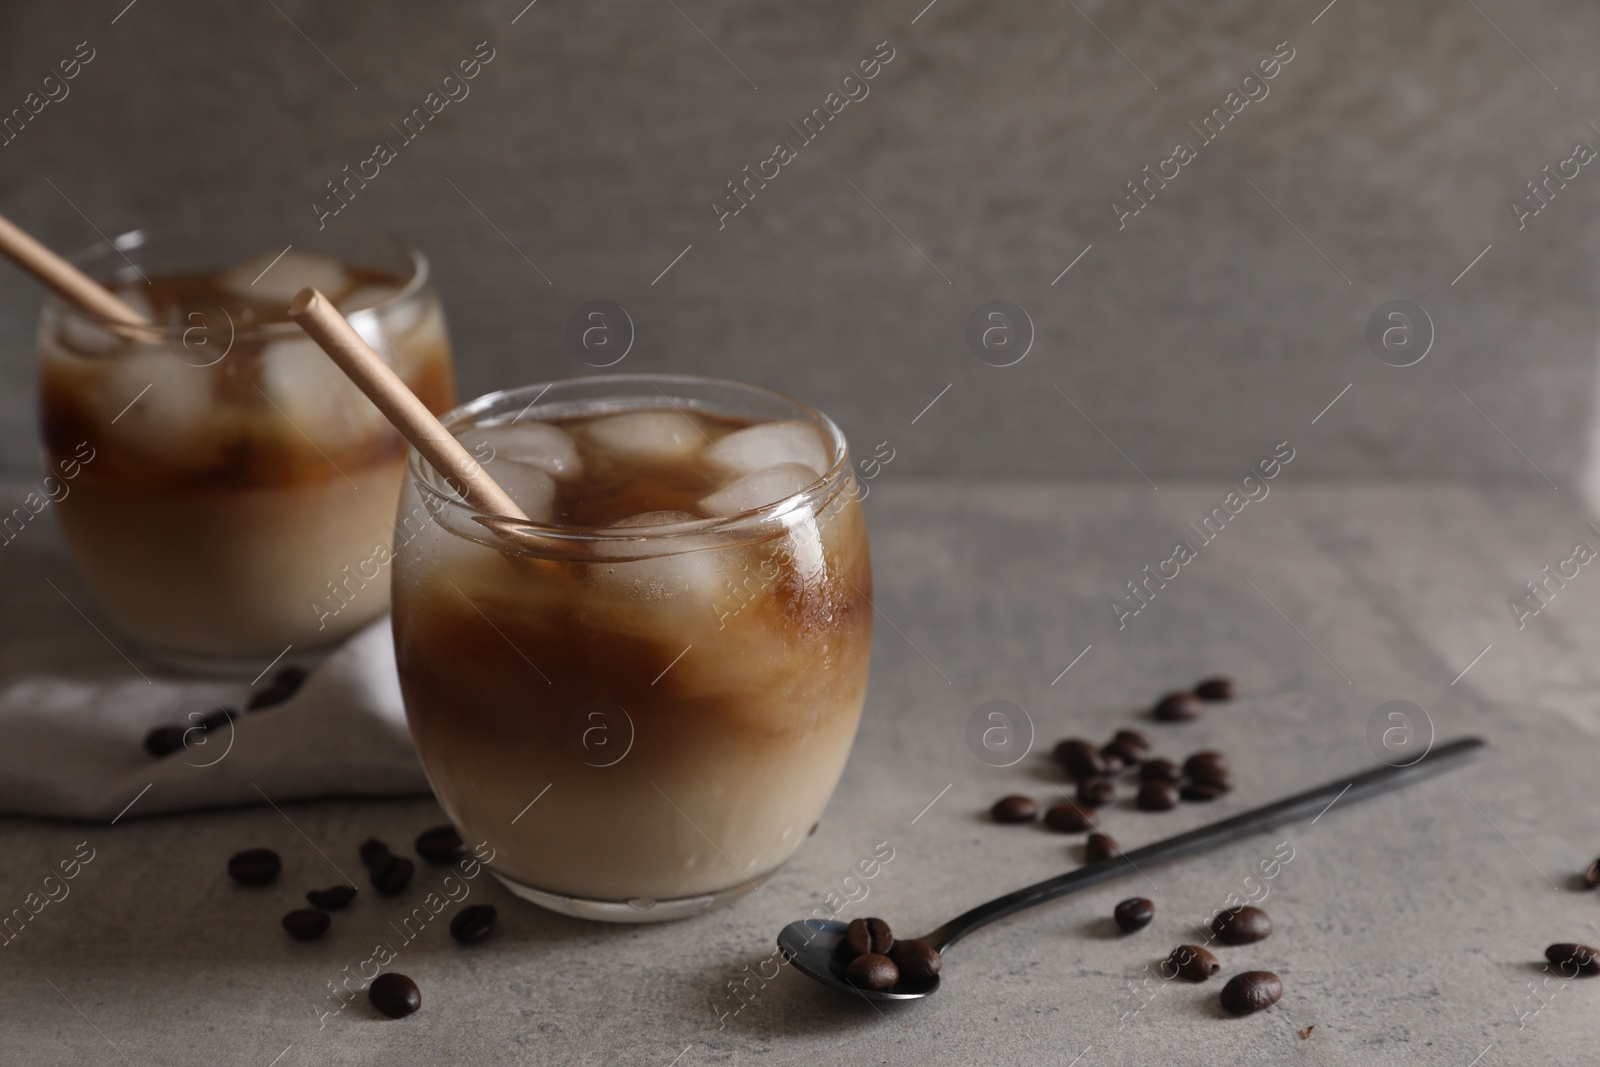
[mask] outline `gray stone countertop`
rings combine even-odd
[[[1588,1062],[1600,979],[1547,982],[1541,953],[1549,942],[1599,940],[1600,907],[1573,880],[1600,848],[1590,781],[1600,687],[1600,580],[1583,569],[1520,629],[1507,600],[1583,541],[1600,546],[1568,492],[1431,483],[1295,484],[1289,476],[1247,507],[1120,631],[1108,602],[1129,578],[1168,557],[1183,524],[1222,502],[1228,485],[880,480],[869,499],[879,615],[868,703],[853,756],[819,830],[768,884],[730,909],[678,924],[606,927],[543,913],[480,877],[471,893],[502,910],[496,936],[470,949],[429,928],[394,963],[422,987],[423,1011],[400,1022],[378,1018],[362,998],[327,1019],[327,984],[357,967],[415,901],[362,899],[321,943],[289,942],[276,922],[305,885],[334,881],[324,855],[348,858],[369,834],[401,842],[442,817],[432,800],[322,802],[96,825],[0,820],[0,900],[8,910],[84,840],[95,852],[70,889],[0,951],[8,1064],[616,1063],[685,1067],[710,1063],[1127,1064],[1472,1064]],[[1217,802],[1155,816],[1116,801],[1103,821],[1130,848],[1376,763],[1365,737],[1373,710],[1393,699],[1420,705],[1440,738],[1479,733],[1493,748],[1478,764],[1382,799],[1335,807],[1324,816],[1057,901],[985,929],[948,952],[943,990],[930,1001],[884,1010],[825,991],[770,961],[776,930],[838,896],[868,894],[843,915],[883,915],[904,932],[930,928],[968,906],[1079,864],[1077,840],[989,822],[987,806],[1009,791],[1051,798],[1060,782],[1046,755],[1056,739],[1140,725],[1169,756],[1215,745],[1232,754],[1237,790]],[[1220,979],[1199,986],[1153,978],[1155,965],[1281,847],[1294,855],[1265,886],[1276,933],[1257,945],[1217,949],[1225,971],[1274,970],[1286,990],[1276,1008],[1239,1020],[1219,1011]],[[986,766],[965,745],[968,715],[993,698],[1017,702],[1037,728],[1033,752],[1009,769]],[[1237,677],[1242,696],[1188,725],[1151,724],[1141,713],[1157,695],[1218,670]],[[31,625],[15,611],[31,584],[71,573],[47,530],[28,531],[38,568],[0,557],[8,639]],[[244,892],[226,879],[226,856],[247,844],[277,848],[286,870],[273,890]],[[1114,902],[1137,893],[1155,899],[1158,917],[1143,933],[1118,937],[1106,921]],[[869,882],[847,882],[858,862],[886,846],[894,855]],[[729,981],[782,971],[735,999]]]

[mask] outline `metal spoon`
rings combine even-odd
[[[940,952],[985,925],[1047,901],[1164,862],[1310,816],[1319,816],[1342,796],[1354,801],[1393,791],[1474,760],[1487,745],[1481,738],[1467,737],[1434,747],[1424,758],[1406,766],[1381,766],[1271,803],[1024,888],[978,906],[918,938]],[[825,985],[873,1001],[906,1001],[924,998],[939,989],[939,976],[922,983],[903,982],[884,990],[866,990],[849,983],[838,951],[847,925],[833,920],[808,919],[786,925],[776,939],[781,952],[799,971]]]

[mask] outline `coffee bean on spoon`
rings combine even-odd
[[[896,941],[888,955],[897,968],[901,980],[920,983],[930,979],[939,973],[942,963],[941,955],[929,945],[921,940],[911,940]]]
[[[846,978],[853,984],[864,989],[875,990],[887,989],[898,983],[900,976],[898,967],[889,956],[875,953],[857,956],[846,966]]]
[[[1253,971],[1240,974],[1230,979],[1221,992],[1220,998],[1223,1008],[1232,1014],[1240,1016],[1259,1011],[1276,1003],[1282,997],[1282,983],[1276,974],[1264,971]]]
[[[1574,943],[1556,943],[1547,947],[1545,954],[1547,961],[1555,965],[1568,977],[1576,975],[1592,975],[1600,973],[1600,950],[1586,945]]]
[[[1205,712],[1201,700],[1191,692],[1174,692],[1166,695],[1152,708],[1152,715],[1157,721],[1168,722],[1190,721],[1198,718]]]
[[[849,948],[859,955],[876,954],[883,955],[888,953],[894,943],[889,925],[884,920],[877,918],[857,918],[847,925],[845,940]]]
[[[1166,962],[1170,964],[1175,974],[1193,982],[1204,981],[1220,971],[1220,963],[1215,956],[1203,947],[1194,945],[1181,945],[1170,954]]]
[[[472,905],[461,910],[452,920],[449,927],[451,936],[460,944],[473,944],[483,941],[491,933],[497,918],[497,909],[491,905]]]
[[[1142,781],[1158,781],[1177,782],[1181,777],[1181,770],[1176,762],[1160,757],[1146,760],[1140,767],[1140,777]]]
[[[228,864],[229,875],[238,884],[248,886],[263,886],[274,882],[281,870],[281,861],[277,853],[269,849],[259,848],[238,852],[231,857]]]
[[[342,910],[357,896],[357,888],[347,885],[337,885],[325,890],[312,890],[307,892],[306,898],[314,907],[324,910]]]
[[[187,727],[177,726],[162,726],[150,730],[144,738],[143,747],[153,757],[162,758],[182,748]]]
[[[1047,811],[1044,820],[1047,828],[1060,833],[1080,833],[1090,830],[1094,824],[1090,813],[1075,803],[1069,801],[1055,805]]]
[[[1112,917],[1120,929],[1128,934],[1142,929],[1152,921],[1154,910],[1153,902],[1144,898],[1130,898],[1117,904]]]
[[[400,1018],[418,1011],[421,1005],[420,991],[414,981],[400,973],[390,972],[379,975],[369,986],[369,999],[375,1009],[393,1018]]]
[[[386,844],[380,840],[373,838],[368,838],[360,847],[359,851],[363,864],[371,870],[386,864],[391,857],[392,853]]]
[[[1269,916],[1261,909],[1250,905],[1224,910],[1213,919],[1211,926],[1213,933],[1224,942],[1231,944],[1246,944],[1263,940],[1271,934],[1273,927]]]
[[[1111,802],[1116,796],[1116,785],[1109,777],[1098,777],[1081,780],[1077,789],[1077,800],[1080,805],[1095,808],[1102,807]]]
[[[417,853],[432,863],[444,865],[455,862],[464,850],[464,842],[452,825],[446,824],[424,831],[414,842]]]
[[[1145,781],[1139,791],[1136,799],[1138,808],[1147,811],[1166,811],[1177,807],[1179,800],[1179,789],[1170,781]]]
[[[1223,753],[1213,750],[1204,750],[1190,755],[1184,762],[1183,771],[1186,776],[1195,781],[1213,783],[1230,781],[1230,770],[1227,758]]]
[[[1115,839],[1106,834],[1097,832],[1090,834],[1085,843],[1085,863],[1092,864],[1113,857],[1122,855],[1121,850]]]
[[[1232,679],[1225,676],[1214,676],[1203,680],[1196,685],[1194,691],[1195,695],[1204,701],[1211,702],[1229,701],[1235,698],[1235,685]]]
[[[995,822],[1006,824],[1013,824],[1030,822],[1038,818],[1039,806],[1033,798],[1021,795],[1009,795],[995,802],[991,809],[991,814]]]
[[[325,912],[311,909],[302,909],[288,912],[282,919],[282,924],[287,932],[296,939],[308,941],[320,938],[328,929],[331,922],[330,917]]]
[[[1069,739],[1059,743],[1054,750],[1054,756],[1070,777],[1078,779],[1103,775],[1106,770],[1106,763],[1099,750],[1091,742],[1081,739]]]
[[[415,868],[411,861],[391,855],[385,864],[372,870],[371,879],[374,886],[381,894],[391,896],[402,892],[412,879]]]

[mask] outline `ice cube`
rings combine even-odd
[[[676,411],[649,410],[621,414],[598,419],[588,424],[586,430],[591,440],[606,450],[633,458],[670,462],[686,458],[701,448],[707,438],[690,418]]]
[[[59,316],[59,341],[71,352],[88,355],[104,355],[124,346],[126,341],[97,322],[86,318],[75,310],[66,310]],[[152,305],[144,293],[136,289],[117,289],[115,294],[122,302],[149,320],[155,319]]]
[[[814,471],[813,478],[820,476],[830,465],[828,452],[818,434],[810,424],[800,421],[786,421],[759,424],[730,434],[705,447],[701,454],[702,461],[715,470],[746,475],[782,464],[799,464]]]
[[[355,445],[384,419],[381,414],[316,343],[305,337],[268,343],[259,356],[261,387],[281,415],[292,424],[291,435],[303,434],[323,450],[341,450]]]
[[[700,500],[697,505],[703,515],[710,516],[730,516],[784,500],[817,481],[820,477],[811,467],[800,464],[784,463],[761,470],[733,481]]]
[[[654,601],[693,598],[692,603],[710,603],[718,594],[726,578],[715,551],[716,541],[712,538],[678,534],[673,540],[674,546],[691,550],[616,564],[597,565],[592,568],[593,577],[600,584],[616,587],[632,598]],[[612,524],[613,529],[662,526],[698,521],[698,516],[682,511],[655,511],[635,515]],[[602,556],[626,556],[646,551],[641,542],[620,541],[596,543],[595,553]]]
[[[287,306],[302,288],[312,286],[320,290],[331,300],[338,301],[350,285],[350,280],[343,267],[337,260],[319,253],[296,250],[291,247],[278,258],[279,252],[269,250],[223,271],[218,280],[221,288],[242,298],[251,300],[279,302]]]
[[[105,360],[97,377],[96,400],[101,411],[108,440],[129,451],[182,467],[202,467],[211,462],[218,443],[208,434],[217,414],[213,394],[214,372],[188,365],[164,346],[150,345]]]
[[[533,466],[565,481],[582,477],[582,466],[575,442],[568,433],[553,425],[536,420],[483,427],[473,427],[457,435],[463,446],[485,465],[501,458]]]
[[[547,472],[534,466],[502,457],[485,465],[485,469],[493,479],[518,505],[529,519],[536,523],[549,524],[554,516],[554,503],[557,490],[556,483]]]
[[[355,312],[372,308],[390,299],[400,291],[396,287],[361,284],[353,291],[336,302],[339,310],[347,316]]]

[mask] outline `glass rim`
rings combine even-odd
[[[402,254],[411,268],[405,283],[389,297],[349,313],[346,317],[385,310],[411,300],[431,282],[431,263],[424,252],[396,234],[380,228],[353,224],[345,230],[356,236],[391,242]],[[147,326],[129,325],[77,306],[50,289],[46,289],[42,309],[60,317],[69,317],[119,335],[146,341],[164,340],[180,343],[191,325],[179,323],[153,323]],[[162,239],[163,227],[146,225],[97,241],[66,256],[67,261],[82,269],[99,258],[119,255]],[[234,338],[259,339],[303,333],[298,323],[286,320],[233,328]],[[172,230],[182,232],[182,226],[173,226]]]
[[[639,555],[605,553],[603,560],[588,554],[566,557],[614,563],[767,539],[789,529],[786,519],[802,509],[813,514],[835,497],[851,476],[846,438],[836,423],[822,411],[780,392],[747,383],[705,376],[643,372],[559,379],[489,392],[439,415],[440,422],[453,434],[489,411],[526,401],[529,409],[554,387],[614,386],[615,400],[630,399],[629,386],[650,385],[727,389],[777,400],[823,433],[831,454],[830,466],[816,480],[777,501],[731,515],[653,526],[627,527],[556,526],[492,514],[472,506],[447,487],[443,476],[412,447],[408,450],[406,473],[431,515],[446,511],[507,537],[483,542],[504,549],[504,539],[517,543],[535,539],[542,549],[529,554],[560,556],[562,550],[602,544],[641,543]],[[656,407],[716,412],[717,406],[664,395]],[[644,543],[670,543],[681,537],[700,541],[678,549],[647,550]],[[607,403],[604,396],[572,400],[574,411]],[[447,525],[440,524],[454,536],[466,536]],[[704,543],[708,535],[716,537],[715,544]]]

